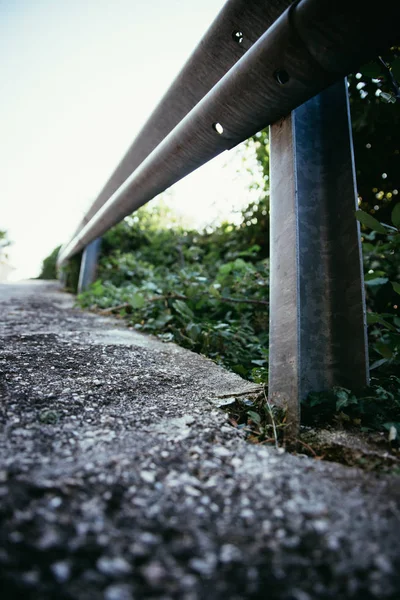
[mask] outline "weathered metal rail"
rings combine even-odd
[[[72,239],[61,250],[59,264],[86,247],[82,268],[92,272],[95,240],[112,226],[179,180],[225,150],[233,147],[266,126],[271,124],[271,257],[270,394],[273,399],[288,406],[292,435],[296,433],[299,422],[299,403],[309,391],[340,385],[359,387],[366,383],[368,375],[365,317],[359,231],[354,216],[356,194],[347,91],[343,83],[333,84],[399,39],[400,2],[392,0],[382,0],[378,6],[358,0],[303,0],[292,3],[286,0],[264,2],[252,0],[229,0],[80,224]],[[90,280],[82,271],[81,288]]]
[[[355,68],[398,37],[398,29],[389,10],[377,31],[374,9],[359,0],[331,2],[327,0],[302,0],[289,6],[251,47],[139,165],[110,197],[97,210],[90,220],[61,251],[60,263],[77,252],[133,211],[222,152],[235,146],[264,127],[275,122]],[[146,155],[141,145],[142,134],[137,144],[138,156]],[[183,91],[180,85],[176,91],[175,102],[179,103]],[[386,4],[396,5],[393,0],[386,0]]]

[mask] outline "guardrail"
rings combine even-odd
[[[80,224],[71,240],[60,250],[59,265],[84,248],[80,286],[87,286],[96,258],[96,240],[112,226],[182,178],[222,152],[235,146],[267,125],[271,125],[271,181],[270,398],[288,407],[289,435],[296,435],[300,417],[300,401],[311,391],[339,385],[356,388],[365,385],[368,379],[365,313],[359,229],[355,219],[356,191],[347,91],[343,77],[400,39],[398,28],[400,9],[399,0],[381,0],[379,6],[359,0],[302,0],[292,3],[287,0],[229,0],[169,90],[152,115]]]

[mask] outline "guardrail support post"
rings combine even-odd
[[[87,245],[83,253],[82,258],[79,275],[78,290],[78,294],[86,290],[90,284],[96,280],[97,265],[101,244],[101,238],[97,238]]]
[[[321,391],[337,385],[357,390],[368,383],[368,362],[361,247],[359,227],[354,214],[357,207],[357,199],[349,107],[346,81],[342,81],[321,93],[272,126],[270,138],[271,198],[270,348],[269,389],[270,401],[287,407],[288,439],[297,438],[300,421],[300,402],[312,391]]]
[[[67,278],[65,268],[61,268],[58,272],[58,279],[62,287],[65,288],[67,283]]]

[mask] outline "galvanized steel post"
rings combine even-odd
[[[288,407],[288,437],[296,438],[300,421],[300,402],[312,391],[321,391],[336,385],[354,389],[366,386],[368,379],[368,363],[360,233],[354,213],[357,205],[352,139],[346,82],[341,81],[307,102],[271,127],[271,222],[270,363],[269,392],[271,401]]]
[[[80,269],[78,287],[78,293],[85,291],[91,283],[95,282],[96,276],[98,259],[101,245],[101,238],[97,238],[87,245],[83,253]]]
[[[66,269],[65,269],[67,262],[64,266],[59,269],[58,270],[58,279],[61,285],[61,286],[65,288],[67,284],[67,280]]]

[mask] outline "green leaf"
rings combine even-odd
[[[243,376],[247,376],[248,371],[247,370],[244,366],[240,364],[237,364],[232,366],[232,370],[236,373]]]
[[[224,264],[219,267],[219,273],[223,275],[225,275],[231,272],[234,267],[234,264],[231,262]]]
[[[370,371],[375,369],[379,367],[388,362],[388,359],[384,358],[378,360],[373,362],[369,367]]]
[[[374,252],[375,250],[375,246],[372,244],[367,242],[363,242],[362,248],[364,253],[367,252]]]
[[[391,331],[392,331],[396,332],[396,328],[395,328],[378,314],[376,313],[367,313],[367,322],[369,325],[373,324],[378,323],[385,326],[385,327]]]
[[[358,400],[348,389],[342,388],[334,388],[335,395],[336,399],[336,411],[339,412],[342,408],[346,407],[351,404],[358,404]]]
[[[194,314],[192,310],[188,307],[186,303],[180,300],[175,300],[172,305],[178,313],[186,319],[190,320],[194,318]]]
[[[259,424],[261,423],[261,418],[259,414],[254,411],[247,411],[248,416],[249,416],[254,423]]]
[[[374,347],[384,358],[389,359],[393,356],[393,352],[389,345],[382,343],[376,343]]]
[[[101,297],[106,294],[105,293],[105,289],[100,279],[97,279],[92,285],[90,289],[91,293],[96,297]]]
[[[186,326],[186,331],[188,335],[193,341],[197,341],[201,332],[201,326],[195,323],[191,322]]]
[[[386,233],[385,227],[371,215],[361,210],[357,210],[355,214],[356,217],[359,222],[369,228],[380,233]]]
[[[330,393],[328,392],[312,392],[308,395],[307,400],[308,404],[309,403],[310,408],[312,408],[318,405],[323,404],[329,402],[329,397]]]
[[[229,324],[221,322],[221,323],[216,324],[213,329],[216,330],[225,329],[229,329]]]
[[[397,294],[400,294],[400,284],[396,282],[391,282],[393,289]]]
[[[388,278],[386,277],[376,277],[372,279],[370,279],[365,281],[365,284],[369,286],[373,286],[382,285],[388,282]]]
[[[393,209],[391,215],[392,222],[394,226],[398,229],[400,229],[400,203],[397,203]]]
[[[144,297],[140,294],[136,293],[131,296],[130,297],[129,302],[133,309],[139,309],[141,308],[145,305],[145,301]]]
[[[379,270],[375,270],[371,273],[369,273],[369,272],[365,274],[364,279],[365,281],[369,281],[374,279],[378,277],[385,277],[386,275],[383,271]]]

